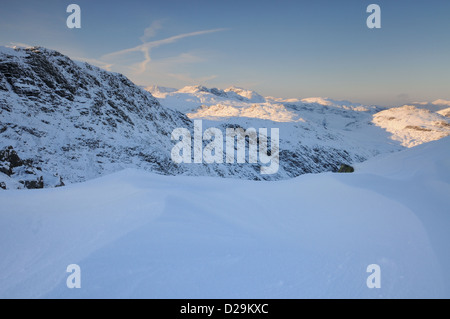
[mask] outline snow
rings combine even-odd
[[[16,47],[10,47],[0,46],[0,54],[4,54],[10,56],[14,56],[19,57],[24,55],[21,50],[16,50]]]
[[[143,87],[142,87],[143,89],[148,91],[152,93],[153,96],[157,98],[166,96],[166,93],[170,93],[175,92],[178,90],[174,88],[163,87],[155,85],[151,85],[153,86]]]
[[[399,150],[403,148],[398,142],[393,142],[386,131],[372,124],[372,115],[378,109],[353,104],[342,101],[333,101],[338,106],[312,103],[277,101],[262,97],[254,91],[233,87],[225,90],[200,86],[192,86],[177,90],[155,86],[149,88],[159,97],[159,101],[148,92],[135,85],[122,75],[105,71],[85,63],[75,61],[51,49],[37,48],[12,50],[15,55],[0,54],[0,150],[11,145],[21,158],[28,160],[51,176],[58,174],[65,184],[84,181],[128,168],[143,169],[168,175],[213,176],[257,180],[275,180],[286,179],[306,173],[337,170],[343,162],[350,164],[363,161],[375,155]],[[261,176],[259,165],[227,165],[223,164],[175,165],[170,157],[172,147],[171,132],[176,128],[193,129],[193,122],[187,117],[204,120],[204,128],[215,127],[225,131],[227,127],[258,128],[277,128],[280,132],[280,168],[276,174]],[[45,186],[53,184],[44,180]]]
[[[362,112],[367,111],[374,108],[373,106],[365,106],[358,103],[354,103],[347,101],[339,101],[328,98],[315,97],[311,98],[305,98],[300,101],[306,104],[316,104],[324,106],[328,106],[337,108],[341,108],[349,110],[353,110]]]
[[[77,182],[100,176],[104,173],[112,173],[127,167],[145,167],[157,171],[163,157],[169,158],[171,146],[170,133],[174,128],[186,125],[186,117],[179,113],[161,107],[156,99],[146,91],[139,88],[122,75],[104,71],[87,63],[75,62],[55,51],[38,47],[29,49],[19,49],[1,48],[0,56],[0,150],[11,145],[22,159],[30,160],[48,174],[47,182],[44,178],[45,185],[52,184],[51,180],[54,174],[59,174],[66,183]],[[8,188],[18,185],[0,175],[0,182],[4,181]],[[152,160],[145,158],[148,154],[152,155]],[[167,171],[167,165],[162,168]]]
[[[298,142],[298,131],[303,135],[302,143],[312,144],[309,139],[320,145],[330,135],[334,136],[334,145],[347,149],[357,146],[362,157],[369,158],[375,153],[386,153],[394,150],[394,145],[400,145],[404,147],[411,147],[442,138],[450,134],[450,121],[445,117],[449,113],[447,108],[449,101],[440,99],[430,103],[426,102],[385,109],[378,106],[336,100],[329,98],[315,97],[299,99],[286,99],[271,97],[263,97],[256,92],[234,87],[225,90],[211,89],[201,86],[189,86],[179,90],[166,88],[151,87],[147,89],[157,97],[163,106],[185,113],[191,119],[200,119],[224,123],[242,124],[244,118],[250,127],[254,127],[262,120],[268,120],[281,127],[281,139],[294,143]],[[301,132],[305,128],[315,132],[317,136],[305,138],[309,132]],[[229,93],[239,93],[239,97]],[[372,127],[375,123],[376,128]]]
[[[438,99],[432,102],[414,102],[409,104],[412,105],[418,108],[425,109],[429,110],[433,112],[438,112],[443,109],[448,108],[450,105],[450,101],[443,99]]]
[[[442,99],[440,99],[433,101],[432,104],[435,105],[446,106],[450,106],[450,101]]]
[[[403,146],[412,147],[420,144],[439,139],[446,136],[450,135],[450,120],[439,113],[436,113],[424,108],[417,108],[416,106],[406,105],[401,107],[388,109],[380,112],[374,115],[374,123],[392,133],[392,139],[396,140],[401,142]]]
[[[1,64],[0,93],[1,148],[12,145],[21,158],[42,164],[45,183],[54,184],[58,181],[54,173],[61,173],[68,186],[53,189],[21,190],[17,180],[0,172],[0,180],[9,190],[0,190],[0,298],[142,297],[153,298],[389,298],[450,297],[450,254],[448,250],[450,222],[450,136],[447,101],[441,100],[388,109],[326,98],[287,99],[264,97],[253,91],[235,87],[223,90],[194,85],[180,90],[155,86],[148,88],[161,103],[119,74],[106,72],[89,64],[73,61],[55,51],[39,48],[14,50],[0,47]],[[190,127],[190,120],[176,110],[193,119],[203,119],[203,128],[237,125],[244,128],[280,128],[280,174],[272,178],[280,181],[250,181],[260,177],[251,166],[216,165],[194,165],[176,166],[168,160],[171,148],[170,133],[174,127]],[[341,161],[356,163],[373,158],[356,166],[353,174],[326,173],[290,178],[308,172],[322,172]],[[66,266],[76,263],[82,267],[82,289],[66,288]],[[371,264],[381,265],[382,289],[368,289],[366,267]],[[44,89],[36,96],[38,87],[48,88],[41,77],[63,91]],[[24,167],[14,168],[14,174],[25,179]],[[151,172],[190,176],[163,176]],[[198,175],[234,177],[226,179]]]
[[[40,47],[27,49],[15,49],[5,48],[0,51],[0,150],[11,145],[20,157],[30,161],[49,176],[48,181],[44,179],[45,186],[54,184],[50,179],[57,173],[65,184],[84,181],[127,168],[143,169],[168,175],[213,176],[257,180],[279,180],[313,172],[336,171],[342,163],[354,164],[384,153],[388,153],[445,136],[450,133],[448,119],[437,113],[421,117],[422,108],[399,115],[421,120],[413,125],[408,124],[390,129],[389,118],[378,116],[382,108],[326,98],[293,99],[265,98],[251,90],[235,87],[226,89],[208,88],[199,85],[186,87],[180,90],[155,86],[148,88],[159,100],[121,75],[105,71],[86,63],[76,62],[58,52]],[[192,119],[204,120],[204,128],[215,127],[225,131],[227,127],[257,128],[278,128],[280,133],[280,170],[275,174],[262,176],[256,165],[174,165],[170,157],[173,142],[170,137],[175,128],[193,129]],[[9,189],[14,184],[0,176]],[[8,175],[18,182],[23,177]]]
[[[286,99],[270,97],[263,97],[256,92],[237,87],[233,87],[223,90],[213,88],[209,89],[203,86],[198,85],[196,86],[187,86],[179,90],[175,89],[155,86],[150,86],[146,88],[154,97],[155,95],[165,107],[171,108],[187,114],[191,118],[215,119],[216,120],[233,117],[245,117],[259,119],[265,119],[277,122],[297,122],[301,116],[298,112],[288,109],[288,105],[295,105],[301,108],[308,106],[313,106],[321,110],[323,106],[358,112],[366,112],[378,109],[374,106],[365,106],[360,104],[347,101],[339,101],[325,98]]]
[[[208,107],[204,106],[194,112],[185,114],[192,119],[204,119],[219,120],[234,117],[241,117],[254,118],[274,121],[275,122],[292,122],[305,121],[295,113],[286,109],[283,105],[279,104],[275,105],[271,104],[254,104],[247,107],[240,107],[224,104],[217,104]]]
[[[450,298],[450,252],[448,248],[450,223],[450,137],[395,153],[378,157],[356,166],[354,174],[306,174],[293,179],[273,182],[262,182],[204,177],[162,176],[139,170],[129,169],[86,182],[55,189],[31,190],[7,190],[0,193],[0,298],[79,298],[83,297],[212,298]],[[81,289],[66,288],[66,266],[74,263],[81,267]],[[381,266],[381,289],[371,289],[366,286],[367,268],[371,263]]]
[[[7,190],[8,189],[18,189],[23,188],[23,185],[22,185],[17,181],[13,179],[7,175],[1,172],[0,173],[0,184],[3,183]]]
[[[246,99],[250,102],[258,103],[262,103],[265,102],[265,98],[254,91],[245,89],[240,87],[233,86],[223,90],[226,92],[233,92],[242,97]]]
[[[450,117],[450,106],[449,108],[443,109],[437,112],[439,114],[446,117]]]

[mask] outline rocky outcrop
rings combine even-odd
[[[16,188],[37,189],[47,187],[57,187],[64,186],[62,179],[58,174],[52,174],[45,172],[39,167],[35,167],[32,159],[22,160],[12,146],[8,146],[0,151],[0,172],[9,178],[18,182],[18,184],[12,187],[7,185],[7,181],[1,181],[2,176],[0,176],[0,188],[5,190],[9,188]]]

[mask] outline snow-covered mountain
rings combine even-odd
[[[55,187],[80,182],[55,189],[0,192],[0,298],[103,298],[107,297],[184,298],[444,298],[450,297],[449,253],[450,153],[449,106],[443,101],[391,108],[385,108],[323,98],[289,99],[263,97],[255,92],[234,87],[225,90],[194,86],[179,90],[156,87],[147,88],[152,94],[137,86],[122,75],[105,71],[85,63],[76,62],[55,51],[37,47],[26,49],[0,48],[0,189]],[[175,128],[193,129],[193,120],[203,119],[203,128],[278,128],[280,132],[280,169],[276,175],[261,175],[259,164],[175,164],[170,157],[173,144],[171,134]],[[67,265],[76,263],[82,268],[83,289],[66,289]],[[366,267],[374,263],[382,267],[382,289],[368,289]],[[314,174],[299,176],[305,173],[335,171],[342,162],[355,166],[355,174]],[[280,181],[274,182],[256,182],[263,179]]]
[[[203,119],[221,122],[228,122],[239,121],[237,118],[260,119],[283,123],[294,123],[301,122],[319,126],[315,129],[320,133],[322,127],[337,129],[341,133],[345,131],[351,131],[353,136],[360,133],[371,139],[373,134],[355,129],[355,125],[364,130],[366,127],[374,124],[389,133],[389,139],[399,142],[402,146],[411,147],[430,141],[439,139],[450,134],[448,117],[450,116],[450,101],[440,99],[430,103],[424,102],[389,108],[371,105],[367,105],[318,97],[298,99],[286,99],[271,97],[264,97],[253,91],[233,87],[225,90],[200,86],[190,86],[180,89],[159,87],[153,86],[146,89],[158,98],[162,105],[182,112],[192,119]],[[379,134],[378,138],[381,143],[385,142],[386,135]],[[240,95],[227,94],[229,91]]]
[[[437,113],[448,118],[449,116],[450,118],[450,106],[449,108],[443,109],[436,112]]]
[[[427,109],[433,112],[440,112],[441,110],[450,108],[450,101],[442,99],[438,99],[432,102],[415,102],[407,104],[410,105],[414,106],[418,108]]]
[[[178,172],[169,159],[171,146],[170,135],[173,129],[177,127],[189,126],[192,122],[179,112],[164,108],[147,92],[139,88],[121,74],[110,73],[85,63],[75,62],[58,52],[38,47],[27,49],[17,49],[1,48],[0,56],[0,148],[5,149],[11,146],[20,158],[27,160],[30,165],[52,174],[59,174],[65,182],[78,182],[129,167],[141,167],[168,174]],[[16,167],[11,167],[12,171],[11,177],[24,180],[15,173]],[[4,184],[10,182],[3,172]]]
[[[360,162],[379,154],[403,149],[402,140],[396,140],[373,118],[382,108],[320,98],[302,100],[265,98],[253,91],[232,87],[224,90],[199,86],[186,87],[180,90],[154,86],[147,88],[151,93],[135,85],[123,75],[105,71],[85,63],[77,62],[55,51],[39,47],[24,49],[0,48],[0,152],[0,188],[49,187],[83,181],[127,168],[140,168],[168,175],[218,176],[257,180],[280,180],[303,174],[337,170],[341,164]],[[192,132],[194,119],[203,119],[203,130],[213,126],[225,132],[226,128],[278,128],[280,132],[279,171],[272,175],[261,175],[260,164],[176,164],[171,159],[171,151],[175,143],[170,136],[175,128],[187,128]],[[419,134],[432,137],[415,140],[426,141],[448,134],[448,118],[441,114],[434,113],[432,120],[427,119],[426,130],[418,130]],[[434,134],[435,127],[439,127],[439,135]],[[12,160],[17,156],[20,160]]]
[[[450,122],[448,118],[448,108],[434,112],[426,108],[421,108],[410,105],[406,105],[401,107],[388,109],[375,114],[374,117],[374,123],[392,133],[392,139],[399,141],[406,147],[411,147],[442,138],[450,134]]]
[[[300,145],[321,148],[332,147],[352,152],[351,161],[361,161],[379,153],[389,152],[404,147],[411,147],[450,135],[449,101],[437,100],[431,103],[416,103],[415,105],[389,108],[317,97],[300,99],[286,99],[270,97],[264,98],[256,92],[233,88],[222,90],[214,88],[210,89],[200,86],[189,86],[179,90],[151,87],[147,89],[158,98],[162,105],[185,113],[189,118],[207,120],[209,126],[221,125],[232,123],[244,127],[248,126],[271,125],[279,127],[286,150],[296,150]],[[314,151],[308,149],[299,153],[314,156]],[[237,97],[225,92],[245,92]]]
[[[135,85],[122,75],[104,71],[85,63],[76,62],[58,52],[38,47],[26,49],[1,48],[0,53],[0,149],[6,155],[1,158],[0,184],[1,188],[47,187],[82,181],[127,168],[141,168],[165,174],[205,175],[251,179],[280,179],[305,173],[336,169],[341,162],[350,162],[362,159],[340,148],[316,149],[314,159],[309,159],[309,146],[302,146],[296,149],[284,146],[289,153],[282,150],[282,156],[291,158],[282,162],[278,174],[262,176],[260,172],[260,166],[255,164],[174,164],[170,157],[174,143],[171,139],[171,132],[176,128],[193,128],[193,123],[183,114],[170,108],[163,107],[151,94]],[[261,98],[254,94],[235,88],[225,91],[214,91],[215,96],[221,95],[241,101]],[[16,154],[20,161],[12,161]],[[272,122],[260,124],[270,126]],[[205,88],[191,89],[201,91]]]

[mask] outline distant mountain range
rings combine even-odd
[[[360,132],[368,138],[374,137],[373,133],[365,132],[355,128],[356,124],[364,130],[364,122],[369,125],[374,124],[390,133],[389,139],[399,142],[403,147],[411,147],[450,135],[449,129],[450,101],[440,99],[430,103],[426,102],[418,102],[398,107],[389,108],[370,105],[364,105],[347,101],[338,101],[326,98],[285,99],[269,97],[264,98],[256,92],[234,87],[225,90],[209,89],[202,86],[189,86],[180,90],[155,86],[145,88],[160,100],[162,105],[187,114],[190,118],[232,122],[239,118],[265,119],[276,122],[291,123],[300,122],[319,125],[314,129],[320,132],[322,126],[337,129],[339,133],[351,131],[350,139]],[[387,136],[377,136],[383,138]]]
[[[450,135],[449,106],[445,100],[395,108],[383,108],[321,98],[297,99],[280,99],[262,96],[254,91],[233,87],[224,90],[199,86],[186,87],[180,90],[155,86],[144,89],[135,85],[123,75],[106,71],[85,63],[77,62],[55,51],[39,47],[23,49],[0,48],[0,187],[4,189],[52,187],[90,179],[126,168],[140,168],[168,175],[216,176],[260,180],[280,180],[303,174],[337,170],[340,165],[363,161],[378,154],[395,151]],[[280,169],[276,175],[261,175],[257,164],[175,164],[169,156],[175,142],[171,140],[171,133],[176,128],[193,129],[193,119],[202,119],[204,128],[216,127],[225,131],[226,127],[280,128]]]

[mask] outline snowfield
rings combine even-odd
[[[450,137],[399,152],[379,157],[357,165],[354,174],[321,173],[303,175],[293,179],[269,182],[205,177],[163,176],[140,170],[129,169],[86,182],[53,189],[27,190],[8,190],[0,192],[0,298],[89,298],[122,297],[169,298],[415,298],[450,298]],[[81,289],[66,288],[66,266],[77,263],[81,268]],[[368,289],[366,267],[377,263],[381,268],[381,289]]]

